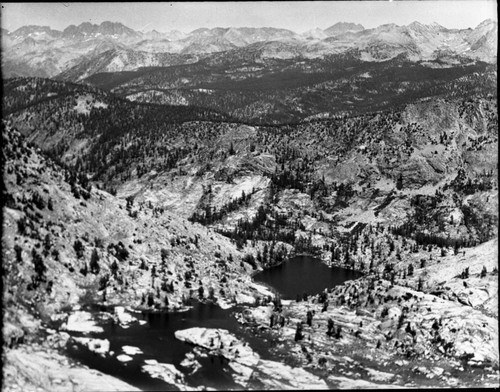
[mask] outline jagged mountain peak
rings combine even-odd
[[[228,31],[231,29],[229,28],[215,27],[210,29],[208,28],[203,28],[197,29],[192,32],[188,35],[197,37],[198,36],[209,36],[211,37],[215,36],[219,37],[223,35]]]
[[[138,38],[142,35],[141,34],[119,22],[104,21],[99,25],[88,22],[84,22],[77,26],[73,25],[68,26],[63,32],[63,36],[66,38],[74,38],[83,36],[86,37],[101,35],[106,36],[122,36]]]
[[[498,24],[497,21],[490,18],[491,19],[487,19],[480,23],[476,28],[485,27],[497,27]]]
[[[289,30],[269,27],[262,27],[258,28],[252,27],[232,27],[224,33],[223,37],[229,41],[234,45],[239,46],[243,46],[257,42],[267,41],[282,40],[290,39],[296,37],[295,33]]]
[[[435,22],[434,22],[430,24],[424,24],[417,21],[415,21],[406,26],[406,28],[411,29],[418,32],[435,32],[448,30],[446,28],[439,24]]]
[[[116,45],[140,52],[180,54],[186,54],[199,56],[241,48],[252,51],[251,45],[257,42],[273,42],[288,43],[286,58],[296,57],[321,58],[328,55],[355,50],[362,51],[362,59],[379,61],[392,58],[403,53],[408,53],[412,61],[431,60],[439,57],[438,53],[447,53],[453,57],[465,57],[496,63],[497,33],[497,22],[489,18],[473,29],[448,29],[436,23],[426,24],[416,21],[404,27],[391,23],[368,29],[359,24],[347,22],[338,22],[325,30],[313,29],[301,34],[285,29],[269,27],[228,27],[200,28],[188,33],[173,31],[164,33],[155,30],[148,32],[135,31],[119,22],[107,21],[97,25],[89,22],[69,26],[62,32],[51,29],[47,26],[25,26],[12,33],[2,33],[5,52],[5,57],[8,61],[7,75],[37,75],[54,76],[66,71]],[[271,57],[282,58],[284,54],[278,48],[269,53]],[[128,69],[128,65],[117,62],[113,69],[117,71]],[[94,62],[101,62],[95,57]]]
[[[324,30],[325,33],[330,36],[342,34],[348,32],[355,32],[364,30],[364,27],[360,24],[353,23],[347,22],[339,22],[335,24]]]
[[[319,28],[315,28],[307,31],[301,34],[302,37],[312,39],[323,39],[328,37],[328,34],[323,30]]]
[[[50,26],[30,25],[25,25],[13,31],[13,34],[24,34],[37,31],[57,31],[51,29]]]
[[[49,26],[27,25],[28,26],[23,26],[17,29],[11,33],[9,35],[15,38],[23,39],[29,37],[42,37],[46,38],[51,37],[56,38],[61,35],[61,31],[51,29]]]
[[[437,28],[442,30],[446,30],[448,29],[438,23],[437,22],[433,22],[429,25],[435,28]]]
[[[388,24],[383,24],[375,28],[374,30],[387,31],[400,28],[400,26],[394,23],[386,23]]]

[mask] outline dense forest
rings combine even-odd
[[[492,85],[496,83],[496,75],[494,67],[485,63],[464,64],[443,68],[438,61],[433,68],[425,64],[409,62],[403,55],[381,63],[363,62],[352,54],[329,55],[322,59],[293,61],[276,59],[256,60],[247,54],[242,58],[220,59],[216,56],[191,64],[163,68],[159,67],[142,68],[134,72],[95,74],[86,81],[90,84],[107,89],[120,96],[127,97],[136,101],[166,104],[195,105],[224,111],[240,121],[258,124],[279,124],[298,121],[315,116],[331,117],[343,112],[351,114],[391,109],[427,97],[463,97],[490,92]]]

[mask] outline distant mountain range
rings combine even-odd
[[[186,34],[178,31],[163,33],[154,30],[146,32],[136,31],[120,23],[104,22],[99,25],[88,23],[69,26],[62,31],[54,30],[47,26],[24,26],[12,32],[2,29],[2,65],[4,77],[27,76],[55,77],[59,75],[71,75],[70,80],[80,81],[96,73],[136,70],[142,67],[159,67],[193,63],[217,53],[226,52],[231,56],[246,50],[253,52],[258,48],[260,59],[313,59],[346,53],[353,55],[363,61],[375,62],[386,61],[404,54],[410,61],[438,61],[445,65],[453,65],[464,61],[496,63],[497,53],[497,21],[486,20],[473,29],[448,29],[437,24],[426,25],[416,22],[403,26],[388,24],[367,30],[359,24],[339,22],[326,29],[313,29],[301,34],[289,30],[268,27],[258,28],[200,28]]]

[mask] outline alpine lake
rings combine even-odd
[[[121,379],[143,390],[178,390],[176,386],[154,377],[143,370],[145,361],[154,360],[162,364],[171,364],[184,375],[184,382],[191,388],[202,387],[218,389],[246,389],[234,381],[234,372],[228,364],[228,360],[221,356],[203,355],[196,358],[200,366],[194,371],[180,364],[192,352],[195,346],[177,339],[174,335],[176,331],[196,327],[225,329],[241,340],[246,342],[261,358],[275,360],[270,352],[273,342],[265,336],[239,323],[235,314],[252,305],[236,305],[226,310],[211,302],[203,303],[195,301],[188,310],[175,312],[133,311],[129,313],[140,321],[124,326],[98,315],[113,313],[113,307],[90,306],[83,310],[90,312],[95,317],[102,332],[81,333],[70,332],[71,337],[85,337],[95,339],[106,339],[110,342],[108,355],[100,355],[83,346],[68,343],[66,349],[69,356],[88,366]],[[330,289],[346,281],[360,277],[362,273],[337,267],[329,267],[319,260],[309,256],[296,256],[277,266],[259,272],[252,277],[256,283],[264,285],[276,292],[285,300],[295,300],[298,296],[319,294],[326,289]],[[118,359],[124,345],[140,349],[125,361]]]

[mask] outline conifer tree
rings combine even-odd
[[[98,274],[100,270],[99,261],[99,256],[96,248],[94,248],[91,255],[90,264],[90,271],[94,274]]]

